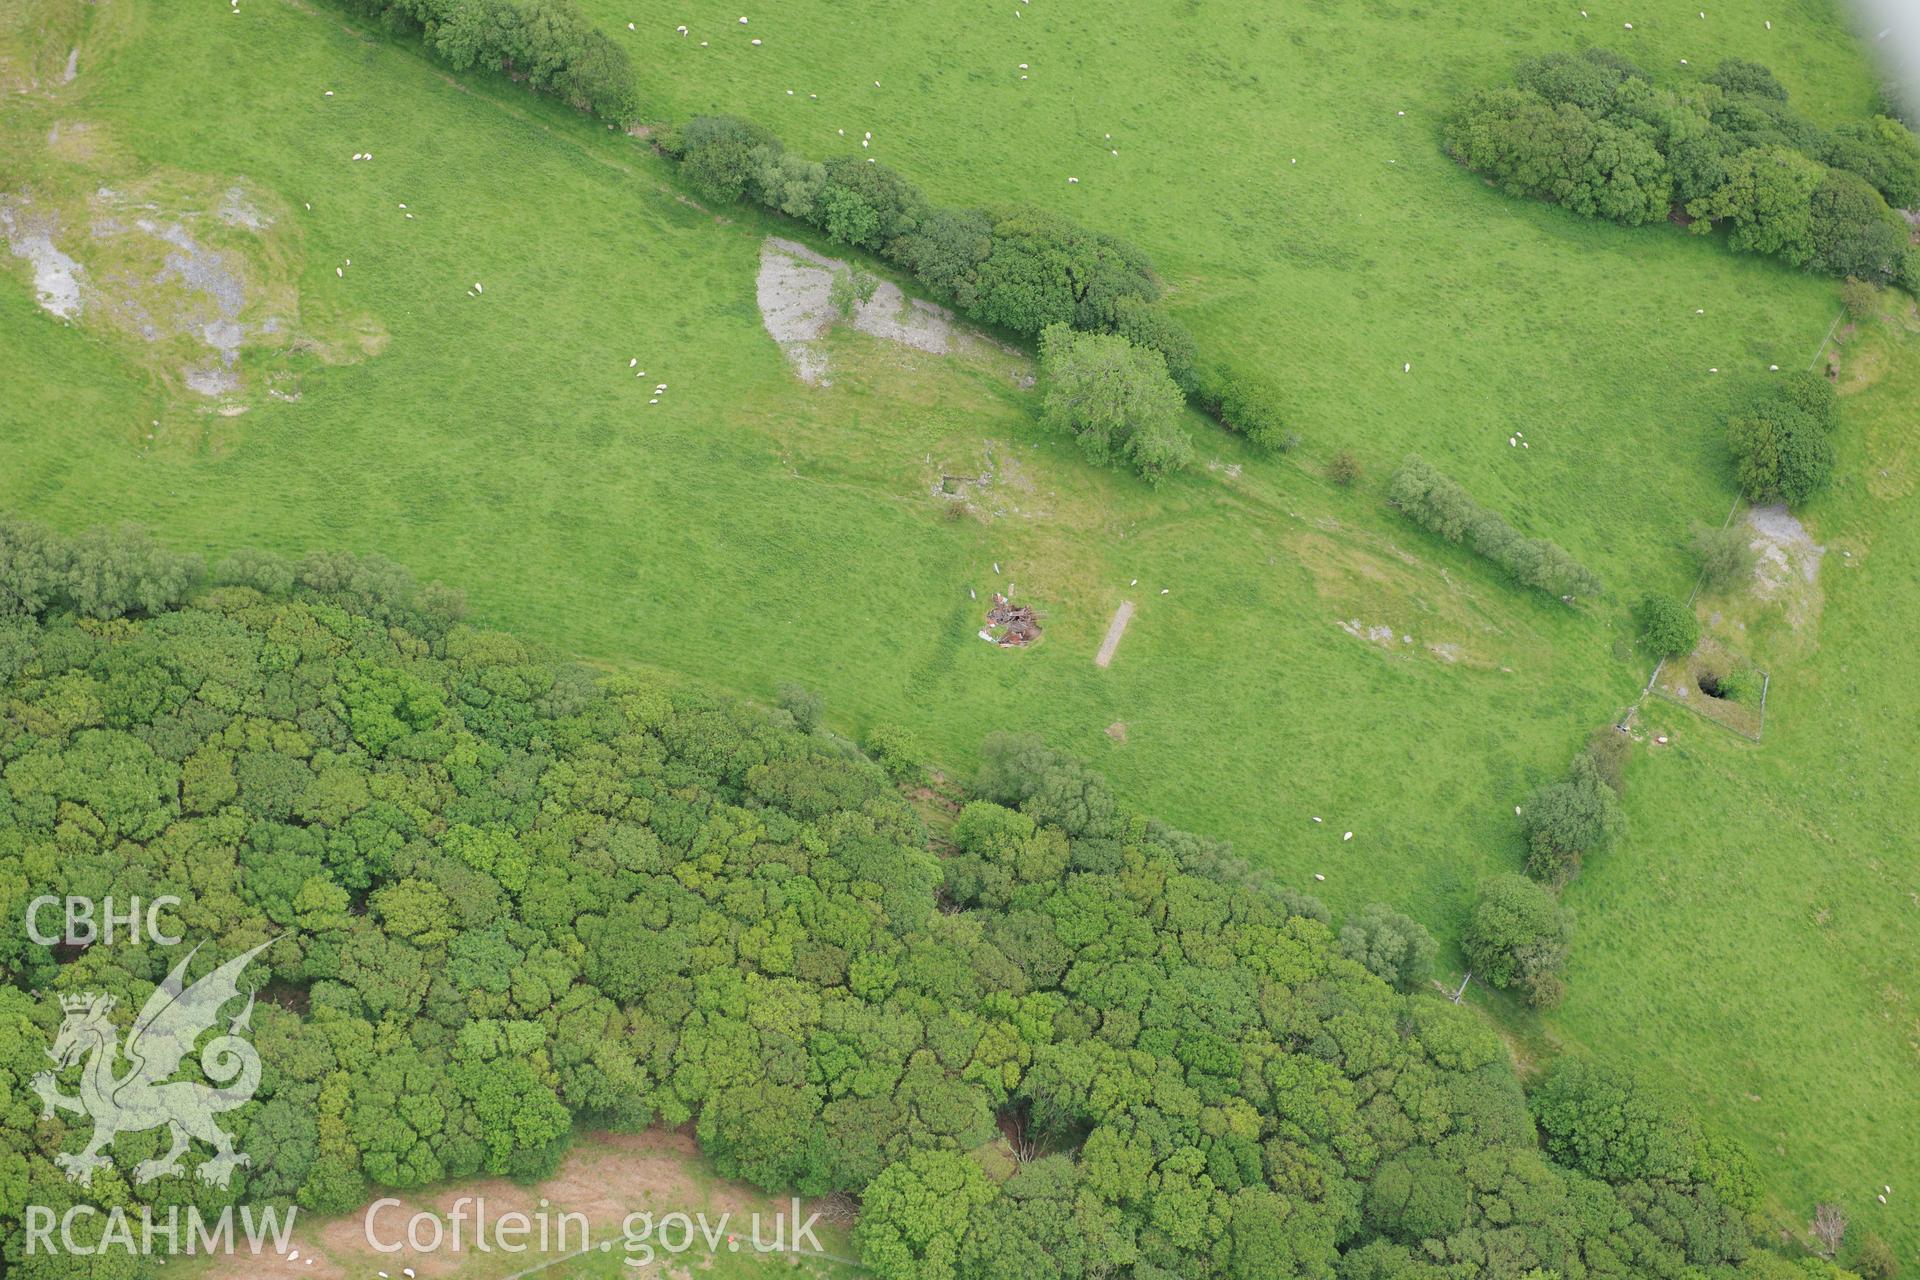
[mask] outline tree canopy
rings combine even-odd
[[[119,1275],[116,1262],[21,1256],[23,1203],[290,1200],[317,1212],[355,1209],[372,1188],[412,1189],[481,1173],[533,1179],[554,1168],[577,1126],[691,1125],[722,1172],[772,1189],[861,1194],[859,1241],[868,1266],[883,1278],[1378,1276],[1642,1277],[1737,1263],[1752,1251],[1727,1162],[1592,1159],[1604,1107],[1557,1086],[1530,1112],[1500,1039],[1469,1009],[1388,986],[1415,986],[1431,942],[1405,917],[1373,907],[1337,937],[1321,904],[1250,870],[1226,846],[1129,811],[1096,772],[1028,737],[997,737],[941,848],[886,774],[789,695],[816,723],[646,676],[592,674],[512,638],[462,625],[450,600],[382,562],[245,555],[164,609],[132,592],[94,618],[50,588],[31,603],[18,586],[72,552],[66,539],[8,522],[11,612],[0,628],[0,906],[15,916],[39,894],[178,896],[181,929],[204,948],[189,976],[264,941],[254,1033],[266,1069],[256,1098],[227,1118],[254,1163],[221,1192],[182,1176],[135,1189],[126,1173],[164,1138],[126,1134],[90,1189],[71,1186],[51,1158],[82,1140],[64,1115],[40,1120],[27,1087],[60,1023],[60,1005],[37,993],[112,992],[123,1027],[176,957],[152,944],[58,951],[0,933],[0,1071],[10,1103],[0,1114],[0,1233],[10,1276]],[[1556,911],[1503,889],[1478,911],[1468,949],[1491,981],[1529,981],[1565,936]]]
[[[1522,60],[1509,87],[1479,90],[1462,100],[1445,128],[1448,153],[1511,195],[1549,200],[1585,216],[1636,226],[1683,214],[1699,234],[1726,226],[1732,248],[1771,255],[1825,274],[1907,285],[1920,276],[1920,257],[1909,247],[1907,227],[1893,209],[1920,201],[1920,142],[1904,122],[1881,115],[1826,131],[1793,110],[1787,91],[1766,66],[1729,59],[1696,83],[1660,86],[1633,64],[1601,49]]]
[[[1463,938],[1463,947],[1474,975],[1498,988],[1518,988],[1535,1005],[1553,1005],[1563,995],[1559,973],[1570,947],[1571,929],[1568,917],[1549,891],[1524,876],[1509,874],[1492,877],[1482,883]]]
[[[1123,462],[1154,484],[1187,466],[1192,457],[1192,442],[1181,424],[1185,401],[1158,352],[1137,346],[1117,334],[1080,333],[1058,323],[1041,334],[1041,375],[1044,381],[1043,416],[1049,425],[1073,434],[1092,463]]]
[[[1837,400],[1830,383],[1814,374],[1794,373],[1756,397],[1749,407],[1727,420],[1726,439],[1739,489],[1751,501],[1779,501],[1797,507],[1827,485],[1837,461],[1831,437],[1837,420]]]
[[[347,0],[348,5],[392,29],[420,31],[429,49],[456,70],[480,68],[511,73],[537,90],[619,124],[639,116],[638,84],[627,50],[604,32],[570,0]]]

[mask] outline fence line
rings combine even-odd
[[[1757,743],[1762,741],[1760,731],[1750,733],[1715,717],[1701,710],[1686,699],[1677,697],[1664,690],[1655,688],[1651,691],[1653,696],[1687,710],[1704,721],[1734,734],[1746,740]],[[1766,684],[1769,677],[1763,673],[1763,709]],[[1764,728],[1764,713],[1762,712],[1760,728]]]
[[[1639,696],[1618,719],[1615,728],[1626,729],[1636,712],[1650,693],[1656,692],[1655,685],[1668,659],[1663,655],[1648,678]],[[1824,352],[1845,313],[1843,309],[1837,312],[1821,342],[1809,360],[1806,371],[1811,372]],[[1685,604],[1691,609],[1704,584],[1705,574],[1704,567],[1697,577]],[[1723,530],[1730,526],[1744,499],[1737,496],[1721,526]],[[1763,673],[1763,694],[1761,708],[1761,730],[1763,733],[1766,690],[1770,682],[1770,673]],[[1753,741],[1760,741],[1759,736],[1745,734],[1727,725],[1721,726]],[[1702,718],[1716,724],[1721,723],[1703,715]],[[1686,705],[1677,699],[1668,698],[1678,705]]]

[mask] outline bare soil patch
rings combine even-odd
[[[1819,617],[1824,597],[1817,579],[1826,548],[1815,542],[1802,524],[1783,504],[1752,507],[1747,514],[1751,546],[1757,555],[1753,593],[1760,600],[1779,603],[1789,624],[1797,631]]]
[[[55,245],[54,238],[58,231],[58,221],[52,214],[34,210],[30,200],[18,197],[0,197],[0,229],[13,256],[27,260],[32,269],[34,289],[38,305],[56,317],[68,320],[78,318],[83,308],[82,283],[85,273],[80,263]]]
[[[1116,610],[1095,659],[1096,667],[1105,668],[1109,666],[1135,611],[1135,604],[1130,601],[1123,601]],[[1120,723],[1116,741],[1125,742],[1125,725]],[[1113,729],[1107,730],[1111,736]]]
[[[85,193],[58,200],[35,188],[0,194],[0,236],[10,251],[0,263],[22,258],[31,270],[36,301],[51,315],[122,341],[134,363],[149,367],[164,385],[200,403],[202,413],[250,405],[262,381],[286,381],[275,358],[302,351],[333,364],[358,360],[384,346],[385,332],[369,317],[345,317],[319,333],[304,321],[299,279],[304,271],[302,240],[282,202],[241,182],[160,170],[129,184],[97,184]],[[93,138],[100,132],[77,122],[58,130],[55,163],[74,163],[68,139]],[[273,353],[266,363],[242,358],[250,351]]]
[[[1391,649],[1395,639],[1394,627],[1383,624],[1369,625],[1356,618],[1340,621],[1339,626],[1350,635]]]
[[[1443,663],[1488,669],[1500,666],[1496,649],[1520,642],[1505,636],[1494,612],[1471,591],[1403,550],[1353,529],[1296,531],[1286,541],[1311,576],[1316,597],[1332,611],[1331,619],[1344,633],[1389,653],[1419,653]]]
[[[709,1176],[693,1139],[684,1132],[655,1129],[638,1134],[598,1134],[572,1151],[552,1178],[531,1186],[496,1178],[475,1179],[418,1194],[396,1196],[401,1206],[383,1209],[376,1223],[384,1241],[401,1235],[410,1216],[424,1210],[446,1218],[460,1198],[484,1199],[489,1222],[513,1211],[535,1216],[543,1204],[556,1237],[561,1212],[585,1215],[595,1244],[614,1237],[627,1214],[643,1208],[657,1214],[679,1211],[742,1216],[786,1208],[786,1201]],[[417,1253],[409,1248],[390,1254],[377,1253],[366,1242],[365,1210],[323,1221],[303,1218],[286,1257],[241,1255],[220,1260],[207,1271],[205,1280],[245,1280],[296,1276],[324,1280],[373,1275],[380,1270],[397,1277],[410,1266],[421,1280],[453,1275],[478,1278],[502,1276],[561,1256],[557,1247],[545,1253],[482,1254],[472,1248],[472,1221],[468,1222],[462,1249]],[[567,1243],[573,1247],[579,1235],[573,1226]]]
[[[879,281],[869,298],[855,306],[852,316],[845,318],[833,303],[834,280],[855,270],[849,263],[822,255],[802,244],[779,237],[768,237],[762,244],[755,296],[767,331],[781,347],[803,381],[820,386],[831,386],[829,362],[823,341],[836,324],[847,323],[860,332],[911,349],[942,356],[981,345],[987,341],[959,324],[951,311],[923,299],[910,298],[891,282]]]
[[[1051,516],[1053,492],[1042,492],[1018,454],[1018,447],[986,438],[977,457],[953,463],[929,454],[924,461],[929,495],[946,506],[950,514],[997,518],[1012,516],[1031,519]]]
[[[329,362],[356,360],[368,353],[363,337],[378,323],[328,310],[319,329],[303,315],[300,281],[306,274],[304,239],[295,206],[275,193],[234,174],[208,174],[149,164],[121,144],[112,128],[83,118],[47,113],[47,125],[7,130],[12,163],[0,199],[0,271],[29,278],[34,297],[47,313],[114,341],[126,357],[205,418],[249,405],[298,343],[320,349]],[[49,97],[76,106],[87,81],[78,74],[94,47],[77,39],[119,19],[79,0],[57,0],[41,18],[71,32],[45,27],[31,81]],[[0,46],[0,64],[9,63],[11,48]]]

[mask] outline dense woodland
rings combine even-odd
[[[593,672],[460,622],[457,601],[374,559],[240,555],[206,572],[130,530],[63,538],[0,520],[0,905],[16,921],[34,895],[179,896],[182,932],[206,946],[191,975],[271,938],[253,1031],[266,1071],[256,1100],[227,1117],[254,1163],[223,1194],[182,1175],[142,1188],[157,1204],[292,1201],[321,1214],[356,1209],[375,1187],[412,1188],[483,1172],[533,1179],[554,1168],[576,1128],[690,1125],[722,1171],[767,1188],[856,1194],[862,1257],[882,1277],[1345,1277],[1756,1277],[1845,1274],[1755,1250],[1746,1162],[1674,1100],[1620,1069],[1569,1059],[1524,1092],[1501,1041],[1476,1014],[1421,988],[1433,945],[1410,920],[1374,907],[1336,933],[1320,903],[1252,875],[1223,845],[1127,811],[1097,774],[1027,738],[990,739],[970,799],[936,839],[896,784],[914,771],[899,733],[882,736],[886,769],[814,722],[817,706],[769,711],[644,676]],[[8,1275],[75,1277],[76,1260],[20,1257],[23,1205],[135,1202],[126,1171],[160,1145],[157,1133],[124,1136],[89,1191],[68,1183],[51,1159],[82,1141],[64,1114],[44,1119],[29,1085],[60,1022],[59,993],[114,992],[121,1026],[178,956],[162,947],[45,948],[0,931],[0,1208]],[[117,1256],[91,1263],[96,1276],[135,1274],[138,1264]]]
[[[1696,82],[1658,86],[1644,71],[1619,56],[1595,47],[1578,54],[1558,53],[1521,62],[1512,87],[1477,91],[1460,104],[1448,126],[1446,144],[1452,156],[1514,195],[1547,199],[1586,216],[1635,225],[1676,217],[1701,234],[1724,226],[1735,250],[1769,254],[1826,275],[1920,288],[1920,252],[1911,247],[1908,226],[1894,210],[1920,204],[1920,141],[1902,120],[1883,115],[1828,130],[1798,113],[1772,70],[1755,63],[1727,59]]]

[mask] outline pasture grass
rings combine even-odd
[[[760,239],[796,229],[742,209],[701,209],[645,147],[488,77],[450,78],[416,51],[295,0],[193,5],[35,1],[35,16],[0,36],[7,65],[59,66],[71,29],[84,47],[77,81],[14,98],[0,127],[0,191],[36,190],[79,211],[98,184],[146,182],[165,201],[243,179],[285,214],[258,253],[285,266],[303,327],[381,339],[351,362],[266,345],[246,352],[247,373],[300,399],[251,394],[236,418],[181,393],[154,350],[121,330],[50,320],[18,284],[0,288],[0,503],[69,527],[134,518],[209,556],[244,545],[378,551],[467,590],[476,617],[612,665],[649,664],[762,696],[789,678],[821,689],[836,729],[907,722],[958,770],[990,729],[1032,729],[1096,762],[1135,805],[1215,835],[1342,911],[1376,899],[1400,904],[1450,944],[1476,877],[1520,862],[1511,809],[1638,691],[1647,671],[1623,608],[1568,610],[1397,521],[1380,500],[1386,472],[1416,447],[1528,532],[1554,538],[1610,578],[1616,599],[1688,586],[1687,529],[1727,509],[1720,416],[1774,364],[1805,363],[1838,307],[1833,286],[1665,229],[1618,230],[1496,196],[1437,152],[1438,116],[1459,90],[1503,78],[1511,55],[1587,37],[1574,12],[1510,0],[1445,11],[1330,1],[1289,10],[1196,4],[1099,18],[1039,4],[957,12],[792,0],[743,27],[711,4],[589,3],[609,25],[635,21],[640,70],[660,116],[738,109],[818,154],[859,133],[941,200],[1026,199],[1136,241],[1156,258],[1206,349],[1258,365],[1289,390],[1305,449],[1273,461],[1196,422],[1201,467],[1158,491],[1088,466],[1040,425],[1006,361],[942,361],[837,332],[832,388],[802,387],[760,325],[753,288]],[[1580,922],[1567,1007],[1545,1019],[1490,1001],[1523,1054],[1571,1044],[1659,1063],[1752,1147],[1784,1216],[1830,1190],[1867,1218],[1866,1181],[1915,1184],[1910,1098],[1920,1035],[1912,984],[1914,681],[1899,657],[1915,622],[1911,426],[1920,356],[1897,323],[1856,338],[1849,367],[1881,370],[1847,404],[1842,486],[1807,513],[1820,540],[1861,549],[1832,575],[1818,648],[1777,663],[1764,748],[1648,704],[1677,745],[1633,766],[1631,837],[1568,891]],[[1808,110],[1830,120],[1860,111],[1869,85],[1858,55],[1817,0],[1777,5],[1769,44],[1752,0],[1736,0],[1706,24],[1641,14],[1632,37],[1649,66],[1735,54],[1769,60]],[[1046,641],[1019,654],[974,639],[989,591],[1010,581],[1042,611]],[[978,516],[946,519],[940,476],[992,472]],[[94,123],[104,144],[80,157],[41,144],[55,121]],[[1091,659],[1120,600],[1140,606],[1110,669]],[[1350,491],[1321,476],[1335,450],[1352,449],[1367,475]],[[1911,1250],[1920,1218],[1894,1203],[1882,1233]],[[1592,6],[1591,38],[1627,48],[1619,21]]]
[[[1920,1179],[1920,1118],[1909,1105],[1920,1064],[1920,986],[1915,980],[1920,903],[1915,762],[1920,760],[1920,687],[1908,655],[1920,613],[1910,567],[1920,560],[1914,493],[1912,409],[1920,395],[1920,317],[1895,294],[1891,314],[1843,343],[1839,481],[1799,514],[1827,550],[1821,574],[1825,608],[1793,627],[1782,605],[1751,609],[1755,656],[1771,669],[1764,744],[1755,746],[1658,699],[1645,704],[1645,730],[1672,738],[1633,768],[1627,799],[1631,837],[1589,867],[1565,895],[1578,920],[1566,1006],[1537,1024],[1553,1046],[1582,1046],[1656,1065],[1749,1148],[1790,1229],[1803,1232],[1816,1198],[1843,1203],[1858,1228],[1879,1232],[1911,1259],[1919,1218],[1904,1190]]]
[[[1552,206],[1500,198],[1441,152],[1443,118],[1462,93],[1507,80],[1518,57],[1592,43],[1628,55],[1663,80],[1696,77],[1729,55],[1769,62],[1808,113],[1835,123],[1864,112],[1874,81],[1828,0],[1619,6],[1503,0],[1456,6],[1325,0],[1302,4],[1178,3],[1088,7],[1043,0],[904,7],[877,0],[790,0],[762,11],[722,0],[582,0],[633,53],[650,108],[665,120],[716,110],[749,116],[813,157],[850,152],[896,166],[944,204],[1034,203],[1138,244],[1168,277],[1172,304],[1213,360],[1262,372],[1286,392],[1290,422],[1316,461],[1348,448],[1376,475],[1416,449],[1526,531],[1546,534],[1632,591],[1691,579],[1674,523],[1726,510],[1717,415],[1746,377],[1805,363],[1838,306],[1835,286],[1667,227],[1626,229],[1584,220]],[[1506,445],[1516,429],[1531,439],[1526,451]]]
[[[1268,462],[1198,421],[1203,467],[1159,492],[1087,464],[1035,421],[1036,398],[994,363],[941,362],[841,332],[829,343],[842,369],[831,389],[803,388],[761,327],[753,295],[759,242],[775,223],[679,201],[645,150],[498,84],[462,87],[401,45],[358,38],[329,13],[264,2],[244,11],[108,6],[126,28],[49,112],[107,121],[125,166],[138,172],[232,174],[283,196],[301,248],[300,313],[370,315],[387,337],[380,355],[339,366],[288,356],[299,402],[255,396],[246,415],[226,419],[159,387],[140,343],[54,322],[10,290],[1,331],[35,390],[0,407],[8,459],[0,499],[71,528],[105,519],[142,519],[209,556],[240,545],[380,551],[468,590],[477,616],[608,662],[645,662],[763,695],[786,678],[821,687],[836,724],[854,734],[883,718],[922,726],[939,759],[962,766],[987,731],[1027,727],[1094,758],[1143,806],[1236,839],[1246,851],[1346,906],[1385,896],[1407,901],[1443,933],[1474,876],[1509,854],[1503,811],[1633,689],[1633,671],[1607,660],[1611,620],[1517,593],[1472,558],[1400,526],[1379,507],[1380,479],[1339,491],[1298,461]],[[990,590],[1010,583],[1044,612],[1046,643],[1014,654],[973,638]],[[938,477],[994,474],[980,519],[946,520]],[[1111,668],[1097,671],[1091,657],[1121,598],[1141,607]],[[1354,638],[1341,622],[1391,627],[1392,645]],[[1125,748],[1103,733],[1117,720],[1130,726]],[[1355,843],[1332,849],[1326,831],[1351,829]],[[671,386],[659,406],[645,404],[655,379]]]

